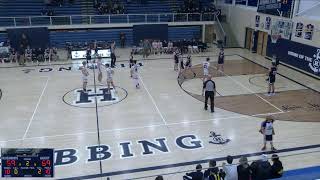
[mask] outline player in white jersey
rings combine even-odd
[[[101,85],[102,83],[102,74],[103,76],[102,71],[102,60],[101,56],[98,56],[97,63],[96,61],[97,65],[98,77],[98,81]]]
[[[83,92],[85,92],[88,90],[86,89],[87,87],[89,72],[88,70],[86,61],[83,61],[82,64],[84,66],[80,67],[80,69],[82,74],[83,86]]]
[[[114,72],[112,68],[111,68],[109,64],[106,64],[106,70],[107,76],[106,74],[107,80],[107,85],[109,94],[111,92],[110,90],[110,86],[111,84],[113,88],[116,92],[116,88],[114,84],[113,79]]]
[[[209,64],[210,58],[208,57],[204,63],[203,61],[203,82],[205,82],[208,76],[209,72],[210,62]]]
[[[132,67],[131,68],[131,72],[133,81],[136,88],[139,89],[140,87],[139,81],[138,68],[137,62],[138,61],[134,60],[134,63]]]

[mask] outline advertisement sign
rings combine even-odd
[[[285,39],[279,39],[278,42],[279,42],[278,47],[279,46],[275,51],[277,57],[280,61],[305,71],[311,73],[320,77],[320,48],[303,44]]]
[[[77,51],[72,51],[71,54],[72,59],[85,59],[86,57],[86,50],[79,50]],[[104,58],[109,58],[111,55],[110,49],[100,49],[102,50],[98,50],[98,55]],[[95,51],[93,50],[91,50],[91,54],[94,55],[95,53]]]

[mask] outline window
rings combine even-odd
[[[258,1],[259,0],[248,0],[248,6],[252,6],[257,7]]]
[[[246,5],[246,0],[235,0],[235,4],[237,4],[240,5],[238,4],[242,5]]]

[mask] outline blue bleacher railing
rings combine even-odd
[[[60,25],[95,24],[99,24],[104,23],[108,24],[117,23],[153,23],[182,22],[186,22],[209,21],[216,21],[216,14],[214,13],[162,13],[160,14],[123,14],[101,15],[85,15],[51,16],[37,16],[15,17],[0,17],[0,27],[7,27],[30,26],[45,26]]]

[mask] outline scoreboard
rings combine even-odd
[[[54,177],[54,149],[29,149],[25,148],[21,149],[11,148],[2,148],[1,151],[1,161],[2,177]]]
[[[283,17],[285,17],[289,18],[291,15],[293,10],[293,6],[294,0],[260,0],[258,6],[257,12],[273,15],[280,16],[279,13],[280,12],[281,12]]]

